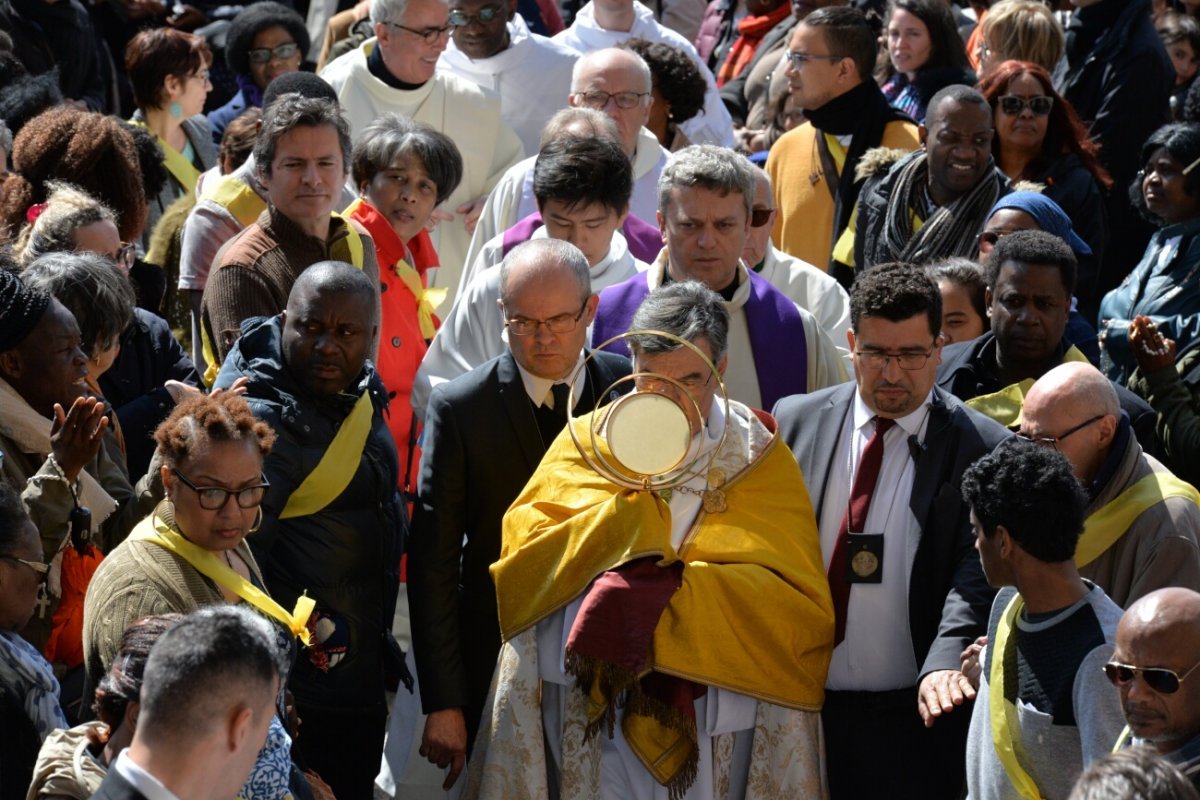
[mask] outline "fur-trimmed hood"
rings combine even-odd
[[[876,147],[865,152],[857,165],[855,175],[856,181],[862,181],[875,175],[887,172],[892,166],[904,157],[920,151],[911,151],[900,148]]]

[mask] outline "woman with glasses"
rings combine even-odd
[[[1007,60],[985,75],[978,87],[993,109],[994,119],[993,155],[997,165],[1013,182],[1026,181],[1042,184],[1043,194],[1053,200],[1077,226],[1077,232],[1092,252],[1092,264],[1102,263],[1107,234],[1104,193],[1113,182],[1098,160],[1098,149],[1068,102],[1058,94],[1047,71],[1035,63]],[[1096,272],[1085,263],[1075,290],[1086,316],[1093,318],[1099,298],[1092,295]]]
[[[17,634],[33,616],[48,571],[38,531],[26,512],[20,496],[5,483],[0,482],[0,721],[0,798],[23,797],[28,787],[39,748],[52,731],[69,726],[59,701],[60,688],[50,665],[39,651]]]
[[[224,105],[208,113],[207,118],[214,143],[219,146],[225,130],[232,121],[248,109],[262,107],[263,92],[272,80],[280,75],[299,70],[310,45],[310,39],[303,20],[297,12],[279,3],[266,0],[249,5],[234,18],[226,34],[225,58],[238,86],[238,92]]]
[[[941,0],[893,0],[888,6],[884,36],[889,59],[881,76],[883,94],[892,105],[910,116],[918,123],[924,122],[928,101],[940,90],[952,84],[974,85],[976,76],[970,69],[964,44],[948,4]]]
[[[215,165],[217,153],[207,121],[202,114],[207,96],[213,87],[208,77],[213,55],[204,40],[197,36],[166,27],[144,30],[135,35],[126,48],[125,63],[137,108],[131,122],[145,127],[155,134],[163,152],[163,163],[171,177],[156,197],[149,198],[149,212],[142,234],[142,247],[148,247],[150,234],[168,206],[184,194],[194,193],[200,174]]]
[[[1161,227],[1151,239],[1141,260],[1119,286],[1106,294],[1101,303],[1099,317],[1106,372],[1112,380],[1127,381],[1137,364],[1130,345],[1130,324],[1136,317],[1147,316],[1163,336],[1172,340],[1180,352],[1200,337],[1200,150],[1200,126],[1176,122],[1158,129],[1141,148],[1141,170],[1129,189],[1131,202],[1143,215]]]
[[[113,312],[114,304],[101,302],[134,291],[127,278],[135,247],[119,240],[113,212],[101,202],[70,185],[54,184],[48,201],[38,218],[23,231],[16,250],[24,263],[43,261],[37,272],[43,285],[72,311],[83,330],[95,328],[115,331],[115,339],[97,350],[88,372],[92,390],[112,404],[125,439],[125,463],[135,480],[147,471],[154,449],[152,433],[177,403],[200,387],[200,376],[164,319],[142,308],[132,308],[132,314]],[[72,251],[102,256],[112,264],[66,256]],[[102,284],[114,288],[94,293],[91,288]],[[92,342],[84,341],[85,352],[93,353]]]

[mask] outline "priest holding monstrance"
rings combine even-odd
[[[824,797],[820,711],[833,640],[833,608],[819,546],[816,521],[803,479],[771,416],[729,399],[723,388],[729,320],[720,296],[695,281],[669,284],[650,293],[635,315],[628,341],[634,360],[634,392],[567,425],[504,518],[502,556],[493,566],[503,646],[469,768],[466,797],[650,798],[699,800],[744,793],[745,797]]]

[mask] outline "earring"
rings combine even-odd
[[[183,110],[181,105],[177,101],[173,101],[169,107],[169,112],[171,116],[177,119],[182,118],[183,114]]]
[[[257,508],[257,514],[255,522],[248,531],[248,533],[254,533],[258,531],[263,523],[264,513],[260,505]]]

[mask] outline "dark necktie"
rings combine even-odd
[[[553,401],[554,412],[560,417],[565,420],[567,415],[569,400],[570,386],[565,383],[557,383],[552,385],[551,390]]]
[[[828,576],[835,612],[835,647],[844,640],[850,587],[847,571],[847,536],[849,532],[863,533],[871,500],[880,472],[884,451],[884,435],[895,424],[895,420],[875,416],[874,421],[874,431],[861,455],[852,488],[847,511],[840,527],[829,567]]]

